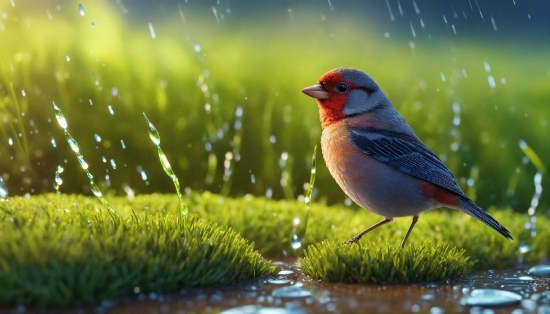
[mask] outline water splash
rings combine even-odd
[[[63,182],[61,174],[63,173],[64,169],[64,168],[59,165],[58,165],[57,169],[55,173],[54,182],[54,187],[56,191],[56,194],[59,195],[61,194],[59,190]]]
[[[315,181],[316,175],[316,155],[317,145],[315,145],[313,150],[311,166],[310,175],[310,179],[307,192],[304,198],[304,201],[306,205],[306,214],[303,223],[301,222],[299,217],[295,217],[293,220],[293,234],[291,240],[291,244],[292,248],[296,251],[302,246],[302,242],[306,232],[309,215],[310,207],[312,199],[313,189]],[[301,223],[304,225],[299,229]]]
[[[183,215],[185,215],[189,212],[187,206],[183,203],[182,196],[180,189],[180,184],[178,179],[174,173],[172,168],[166,156],[163,152],[160,146],[160,135],[154,125],[150,121],[147,117],[145,113],[143,113],[145,119],[148,125],[148,129],[150,137],[152,141],[157,148],[157,150],[161,164],[166,173],[172,180],[174,184],[178,197],[180,205],[180,210]]]
[[[99,188],[93,180],[93,176],[88,169],[88,165],[85,161],[80,151],[79,146],[75,139],[71,136],[67,130],[68,125],[66,120],[59,107],[52,101],[54,109],[56,118],[59,124],[62,128],[69,145],[76,155],[78,160],[90,181],[90,186],[92,191],[95,196],[99,198],[102,203],[108,210],[108,211],[113,217],[118,215],[111,205],[107,201],[103,196]]]

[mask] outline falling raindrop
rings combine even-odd
[[[95,132],[94,136],[94,140],[95,138],[96,142],[101,142],[101,137],[97,134]]]
[[[59,165],[58,165],[57,169],[55,173],[54,182],[54,186],[57,195],[60,195],[60,193],[59,189],[63,182],[61,174],[63,173],[64,169],[64,168]]]
[[[126,146],[124,140],[121,139],[121,145],[122,149],[126,149]]]
[[[85,16],[85,11],[82,5],[83,4],[79,4],[78,6],[79,12],[81,16]]]
[[[150,32],[152,39],[155,39],[156,37],[156,36],[153,26],[151,22],[148,23],[148,24]]]
[[[2,177],[0,175],[0,199],[3,200],[7,199],[8,195],[8,190],[7,186],[4,181]]]
[[[201,45],[197,43],[195,44],[194,45],[194,51],[197,53],[201,51]]]
[[[108,105],[108,109],[111,115],[114,115],[114,111],[111,105]]]
[[[392,11],[391,7],[388,0],[386,0],[386,2],[390,16],[390,20],[393,21],[395,20],[395,18]]]
[[[69,55],[66,55],[66,60],[68,63],[71,59]]]
[[[13,141],[11,137],[9,139],[8,137],[8,142],[9,146],[13,146]]]
[[[410,26],[412,33],[413,37],[416,37],[416,34],[411,20],[410,22]]]
[[[494,78],[493,75],[489,75],[488,78],[488,83],[491,88],[495,88],[496,87],[496,83]]]
[[[114,159],[112,159],[111,158],[110,163],[113,169],[116,169],[116,164]]]

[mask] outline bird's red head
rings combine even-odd
[[[320,118],[323,128],[324,128],[343,119],[347,116],[344,110],[348,101],[348,95],[354,90],[361,90],[369,93],[378,88],[369,76],[362,72],[354,69],[338,68],[325,73],[318,81],[318,84],[306,88],[302,90],[303,93],[316,99],[319,106]]]

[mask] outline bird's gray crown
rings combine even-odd
[[[338,69],[344,79],[367,89],[371,91],[375,91],[379,89],[378,85],[375,82],[370,76],[365,73],[355,69],[345,68]]]

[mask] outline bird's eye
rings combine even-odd
[[[342,93],[346,92],[348,90],[348,86],[347,85],[343,83],[338,83],[340,84],[337,84],[335,88],[337,92]]]

